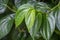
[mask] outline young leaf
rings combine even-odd
[[[32,28],[34,24],[35,18],[35,10],[33,9],[31,10],[26,14],[25,15],[25,22],[29,32],[33,38],[33,36],[32,31],[34,30],[31,31]]]
[[[25,22],[28,29],[29,30],[30,30],[34,23],[35,19],[35,10],[34,9],[30,11],[26,14],[25,15]]]
[[[27,13],[27,10],[23,10],[25,11],[17,12],[15,19],[15,23],[17,28],[20,24],[21,24],[24,18],[25,13]]]
[[[24,18],[26,13],[28,13],[28,11],[33,7],[29,4],[25,4],[21,6],[20,6],[17,11],[16,13],[15,20],[16,27],[18,27],[22,22]]]

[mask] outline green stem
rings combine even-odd
[[[17,12],[15,10],[11,8],[7,5],[5,5],[7,8],[13,12]]]
[[[58,6],[57,4],[54,8],[50,9],[53,10],[59,6],[60,3],[58,3]]]
[[[11,8],[6,4],[0,4],[6,6],[7,8],[13,12],[17,12],[15,10]]]
[[[60,2],[48,12],[49,13],[55,9],[59,6],[60,6]]]

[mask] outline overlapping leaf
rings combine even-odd
[[[43,22],[41,26],[40,32],[44,39],[49,40],[55,29],[55,20],[54,16],[50,13],[51,14],[46,15],[48,14],[44,14],[43,17],[42,22]]]
[[[18,27],[22,22],[24,18],[26,13],[28,13],[28,11],[32,8],[34,8],[29,4],[25,4],[21,6],[20,6],[17,11],[16,13],[15,20],[16,27]]]
[[[60,7],[59,5],[55,12],[56,18],[56,25],[59,31],[60,29]]]
[[[49,40],[53,33],[55,29],[55,22],[56,22],[56,25],[60,32],[60,3],[59,6],[51,12],[49,13],[46,13],[46,12],[49,12],[50,8],[48,7],[46,3],[51,3],[52,4],[51,6],[52,7],[52,5],[54,6],[55,5],[59,2],[59,0],[57,1],[57,0],[52,0],[52,1],[54,1],[54,2],[51,2],[51,0],[13,0],[15,4],[15,6],[19,9],[17,11],[15,16],[15,24],[17,28],[23,22],[23,20],[26,20],[24,22],[26,25],[23,26],[27,26],[27,29],[26,30],[28,29],[28,31],[30,33],[30,35],[28,35],[27,31],[26,33],[25,32],[20,34],[20,33],[18,33],[16,30],[13,29],[15,31],[12,31],[11,35],[10,36],[12,38],[12,40],[32,40],[32,38],[33,38],[33,40],[37,40],[37,39],[34,38],[38,38],[36,37],[37,34],[40,31],[41,34],[42,36],[43,37],[42,39],[40,38],[40,39],[38,39],[38,40],[43,40],[43,38],[46,40]],[[12,27],[12,24],[13,24],[13,14],[10,15],[8,15],[6,17],[4,17],[5,15],[1,13],[4,13],[6,9],[6,6],[3,5],[3,4],[7,4],[9,0],[0,0],[0,14],[2,14],[2,15],[0,16],[0,39],[7,35],[10,31]],[[59,38],[57,38],[57,39],[56,38],[51,40],[55,40],[56,39],[56,40],[59,40]],[[36,2],[36,1],[44,1],[44,2]],[[25,4],[25,3],[27,3],[27,2],[31,4]],[[4,16],[3,16],[4,18],[2,18],[2,15],[4,15]],[[3,39],[3,40],[7,40],[7,39]],[[11,40],[11,39],[8,39],[8,40]],[[45,4],[44,2],[46,2]],[[23,6],[22,4],[24,4]],[[37,11],[39,12],[37,13]],[[24,28],[21,26],[22,28]],[[27,37],[26,35],[28,35]],[[9,1],[12,1],[12,0]],[[29,2],[29,1],[31,1]],[[41,24],[43,24],[41,25]],[[40,27],[42,27],[40,28]],[[32,35],[30,36],[30,35]],[[33,37],[31,38],[31,37]],[[53,4],[54,4],[54,5]],[[22,6],[21,5],[22,5]],[[2,18],[2,19],[1,19]],[[23,24],[22,24],[23,25]],[[39,29],[40,29],[40,30]],[[26,33],[27,33],[27,34]],[[40,36],[40,35],[39,35]]]
[[[9,14],[11,15],[8,15],[5,17],[1,19],[0,20],[0,39],[7,35],[10,31],[12,27],[13,22],[14,14]]]
[[[26,15],[25,19],[26,17],[26,21],[25,21],[29,32],[32,38],[35,39],[37,33],[40,28],[41,23],[42,19],[42,14],[41,13],[37,13],[36,18],[35,17],[35,11],[31,12],[32,13],[28,12],[31,14]],[[32,10],[31,9],[31,11],[32,11]],[[30,19],[30,17],[31,17],[31,18]]]
[[[30,31],[32,36],[35,37],[39,30],[42,22],[42,13],[38,13],[36,16],[34,24],[32,28],[31,27],[31,31]]]
[[[0,0],[0,15],[1,13],[4,13],[5,10],[6,8],[6,6],[5,5],[7,5],[7,4],[9,0]],[[4,5],[4,4],[6,4]]]
[[[38,2],[34,5],[36,6],[36,10],[39,11],[44,12],[42,13],[49,11],[50,9],[46,3],[42,2]]]
[[[33,10],[29,11],[26,15],[25,13],[25,21],[28,29],[29,31],[32,27],[34,23],[35,19],[35,10]]]
[[[60,4],[58,5],[57,5],[55,9],[54,9],[52,14],[54,17],[56,22],[56,26],[58,29],[59,31],[60,29]]]
[[[15,5],[17,8],[23,4],[27,3],[31,1],[37,1],[35,0],[14,0]]]

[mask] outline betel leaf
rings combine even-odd
[[[14,14],[9,14],[11,15],[7,15],[7,16],[2,18],[1,20],[0,18],[0,39],[7,35],[10,31],[12,27],[13,22]]]
[[[2,12],[3,14],[6,8],[7,7],[3,4],[6,4],[6,6],[9,0],[0,0],[0,15]]]
[[[27,13],[25,15],[25,22],[28,30],[30,33],[30,31],[34,24],[35,18],[35,10],[33,9],[31,10]]]
[[[45,40],[49,40],[55,29],[55,20],[54,16],[50,13],[48,14],[43,14],[42,24],[40,30],[41,35],[42,35]]]
[[[28,11],[33,7],[29,4],[25,4],[21,6],[20,6],[17,11],[15,17],[15,22],[17,28],[22,22],[24,18],[26,13],[28,13]]]

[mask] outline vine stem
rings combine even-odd
[[[0,4],[4,6],[5,6],[10,10],[13,12],[15,12],[17,11],[11,8],[6,4]]]
[[[59,6],[60,6],[60,1],[57,5],[48,12],[49,13],[55,9]]]
[[[50,10],[53,10],[59,6],[60,5],[60,1],[55,7]]]

